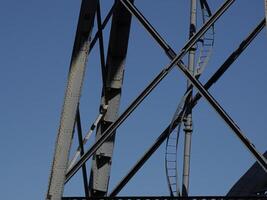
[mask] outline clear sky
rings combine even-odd
[[[1,102],[0,107],[0,131],[1,135],[0,146],[0,192],[1,198],[7,200],[17,198],[24,200],[32,200],[43,199],[47,190],[48,180],[62,105],[80,5],[80,1],[74,0],[62,1],[11,0],[1,1],[0,12],[0,56],[1,60],[0,77]],[[194,128],[192,148],[190,195],[224,195],[254,161],[251,155],[205,100],[201,100],[193,112]],[[251,45],[210,91],[232,117],[261,153],[267,150],[266,120],[267,82],[266,54],[267,42],[266,30],[263,30]],[[111,175],[110,190],[120,180],[169,123],[186,86],[186,80],[178,69],[174,69],[118,130]],[[133,18],[129,44],[121,108],[121,113],[127,106],[162,68],[169,63],[169,59],[138,22]],[[203,84],[242,40],[262,19],[264,15],[263,0],[238,0],[216,24],[215,48],[210,62],[201,80]],[[185,0],[136,0],[136,5],[151,22],[177,53],[188,38],[189,1]],[[164,144],[125,188],[119,195],[168,195],[164,166]],[[97,114],[100,100],[101,82],[98,45],[89,57],[81,102],[81,111],[83,128],[86,132]],[[66,188],[65,195],[83,195],[80,172]],[[113,1],[102,0],[103,14],[104,16]],[[223,0],[212,0],[210,4],[212,11],[216,10]],[[105,33],[107,48],[108,29]]]

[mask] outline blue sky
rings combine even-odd
[[[1,60],[0,77],[1,102],[0,107],[0,131],[1,135],[0,146],[1,169],[0,174],[0,194],[3,199],[12,199],[17,195],[23,200],[35,200],[44,198],[46,191],[60,115],[80,5],[80,1],[39,1],[29,0],[19,1],[1,1],[0,14],[0,56]],[[194,129],[192,145],[192,162],[190,188],[190,195],[224,195],[255,160],[208,104],[202,99],[193,111]],[[263,30],[251,45],[210,91],[254,144],[261,153],[267,150],[266,102],[267,98],[266,80],[267,70],[266,51],[267,43],[266,30]],[[111,175],[110,190],[120,180],[169,123],[186,86],[186,80],[178,70],[174,69],[118,130]],[[138,22],[133,18],[129,44],[121,108],[121,113],[160,70],[169,63],[169,59]],[[222,63],[224,60],[241,41],[262,19],[264,15],[263,0],[242,0],[235,3],[216,24],[215,48],[210,62],[201,80],[203,84]],[[151,22],[176,52],[185,44],[188,36],[189,1],[183,0],[150,0],[144,1],[136,0],[136,5]],[[119,195],[168,195],[164,166],[164,144],[151,158]],[[83,129],[87,130],[97,114],[101,90],[101,81],[98,45],[89,57],[81,101],[81,110]],[[65,195],[83,195],[80,172],[66,187]],[[113,1],[102,0],[104,16]],[[223,0],[211,1],[211,10],[216,10]],[[107,48],[108,29],[104,34]]]

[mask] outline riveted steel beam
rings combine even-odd
[[[121,3],[117,3],[113,12],[108,51],[106,64],[104,60],[103,44],[99,46],[101,50],[102,70],[104,71],[105,75],[102,93],[101,103],[101,107],[108,106],[105,116],[100,122],[97,128],[96,141],[99,139],[109,126],[111,124],[117,119],[121,96],[125,65],[130,31],[131,21],[132,16],[124,7]],[[92,163],[92,168],[90,176],[90,196],[106,196],[109,181],[115,137],[115,130],[113,136],[103,143],[93,156]],[[98,6],[98,22],[100,19],[100,6]]]
[[[66,91],[64,101],[57,138],[51,172],[49,180],[48,190],[46,198],[48,200],[57,200],[61,199],[63,192],[64,185],[68,162],[69,154],[72,141],[73,131],[76,117],[77,109],[80,97],[86,65],[87,58],[89,50],[90,43],[90,39],[95,17],[96,7],[98,0],[83,0],[81,6],[79,18],[75,39],[72,55]]]

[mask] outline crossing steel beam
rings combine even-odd
[[[135,199],[135,197],[115,197],[158,148],[165,140],[176,126],[180,124],[185,117],[190,121],[191,117],[191,110],[197,103],[200,98],[204,97],[217,113],[233,131],[238,138],[253,155],[266,174],[267,170],[267,160],[258,152],[254,146],[245,136],[237,125],[209,92],[208,89],[220,78],[263,28],[267,22],[263,19],[260,23],[252,32],[226,60],[204,86],[193,73],[194,63],[194,46],[209,29],[224,13],[236,0],[226,0],[219,8],[197,32],[191,31],[189,40],[177,54],[175,52],[143,15],[133,3],[135,0],[115,0],[113,5],[102,23],[99,0],[82,0],[79,18],[71,60],[67,84],[58,133],[46,198],[48,200],[72,199],[75,200],[90,199],[91,197],[105,199]],[[187,93],[195,88],[199,91],[193,98],[192,93],[187,98],[183,108],[175,120],[170,123],[153,144],[113,190],[108,197],[104,197],[107,195],[112,159],[115,140],[116,130],[153,90],[171,71],[175,66],[179,68],[188,81]],[[171,61],[150,83],[125,110],[120,116],[118,114],[123,82],[125,64],[132,16],[136,17],[140,23],[165,52]],[[100,111],[101,118],[97,118],[99,123],[94,127],[97,127],[95,143],[85,152],[83,146],[85,141],[82,137],[82,132],[79,108],[79,104],[88,55],[95,45],[99,40],[102,81],[103,86],[102,91]],[[79,169],[82,169],[85,197],[63,197],[64,186]],[[75,163],[76,159],[68,167],[68,161],[75,125],[76,123],[77,129],[79,146],[77,155],[81,155],[80,159]],[[184,198],[188,193],[188,184],[189,160],[186,158],[184,162],[183,199],[198,199],[195,197]],[[113,15],[111,26],[107,58],[105,56],[104,40],[102,31],[106,26]],[[87,177],[86,161],[92,157],[92,166],[88,185]],[[98,29],[91,43],[91,35],[94,23],[95,15],[97,20]],[[189,61],[187,67],[182,60],[189,53]],[[195,10],[196,0],[191,0],[192,4],[191,12]],[[192,14],[195,16],[191,19],[191,25],[195,25],[196,12]],[[190,139],[185,138],[185,146],[189,147]],[[166,197],[151,197],[151,199],[163,199]],[[185,154],[189,156],[190,149],[187,148]],[[267,0],[265,0],[265,9],[267,14]],[[216,197],[208,197],[205,199],[216,199]],[[150,199],[145,196],[138,199]],[[191,134],[191,129],[185,131]]]
[[[160,146],[166,139],[170,133],[171,132],[175,129],[177,125],[181,122],[182,118],[182,113],[180,113],[180,114],[174,122],[175,123],[170,123],[153,144],[139,160],[115,187],[112,191],[109,196],[112,197],[116,196],[121,190],[130,180],[136,173],[138,171]],[[207,82],[204,86],[207,90],[225,73],[234,62],[242,53],[249,45],[265,26],[265,19],[263,19],[256,27],[240,44],[237,49],[233,51],[233,52],[218,69],[214,74]],[[202,96],[198,93],[194,96],[194,97],[192,101],[192,108],[196,106],[198,101],[200,100]]]
[[[178,57],[181,55],[177,55],[175,59],[174,58],[171,64],[175,65],[176,64],[177,64],[184,74],[189,80],[194,82],[193,85],[198,89],[200,94],[204,96],[211,105],[222,118],[234,132],[241,141],[253,155],[263,168],[266,172],[267,168],[267,163],[265,159],[256,149],[244,135],[238,127],[230,117],[216,101],[205,89],[197,79],[191,75],[191,77],[188,73],[188,70],[184,69],[187,67],[181,62],[181,57]],[[126,0],[121,0],[128,9],[139,21],[159,44],[163,47],[169,47],[166,43],[144,17],[136,7]],[[208,20],[206,24],[208,24],[212,21],[214,16],[216,16],[218,11],[228,4],[229,7],[234,1],[226,1],[224,5]],[[173,54],[168,54],[168,52],[172,49],[168,48],[168,49],[165,48],[168,56],[169,55]],[[197,35],[200,31],[196,34]],[[192,39],[194,39],[193,36]]]
[[[214,14],[200,29],[185,45],[180,52],[171,63],[160,72],[152,81],[141,93],[129,106],[117,119],[114,123],[113,123],[104,131],[102,135],[92,146],[77,162],[67,173],[65,183],[69,181],[69,180],[82,166],[96,151],[104,142],[114,134],[114,132],[135,109],[150,93],[166,76],[174,67],[174,66],[178,64],[184,66],[181,62],[181,60],[186,54],[190,49],[212,25],[234,2],[234,0],[227,0]],[[126,2],[132,5],[130,1],[126,1],[120,0],[124,4]]]
[[[263,156],[263,155],[258,152],[255,147],[245,136],[233,120],[220,105],[216,100],[204,87],[194,76],[192,76],[184,64],[180,63],[179,64],[179,60],[178,56],[172,61],[173,65],[177,63],[179,68],[184,75],[190,80],[193,85],[199,92],[208,102],[214,109],[216,112],[225,122],[233,131],[240,140],[245,146],[252,154],[264,170],[267,172],[267,161]]]

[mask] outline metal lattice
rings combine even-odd
[[[102,22],[100,0],[82,0],[78,24],[76,34],[63,106],[49,181],[46,200],[58,200],[63,199],[67,200],[100,199],[107,200],[111,199],[118,200],[151,200],[190,199],[194,200],[241,199],[266,199],[266,190],[251,189],[249,195],[242,197],[242,193],[237,197],[228,196],[214,197],[188,197],[188,186],[189,174],[183,174],[183,184],[181,190],[178,183],[177,152],[180,128],[184,122],[185,132],[192,133],[192,110],[202,97],[209,103],[238,138],[252,154],[257,162],[257,169],[263,169],[266,175],[267,169],[267,163],[266,159],[247,138],[237,125],[209,92],[208,90],[227,70],[249,45],[266,24],[265,19],[259,22],[255,29],[248,35],[210,78],[204,85],[198,79],[208,63],[214,43],[214,24],[236,0],[227,0],[212,14],[207,0],[200,0],[203,24],[197,31],[196,26],[195,0],[191,0],[190,37],[178,53],[176,53],[134,4],[134,0],[116,0]],[[108,188],[116,130],[157,86],[174,68],[178,68],[188,80],[187,89],[170,123],[152,145],[126,175],[122,179],[108,195]],[[165,66],[161,71],[120,115],[118,114],[124,75],[124,69],[132,17],[135,17],[167,55],[170,60],[169,65]],[[167,139],[165,160],[167,179],[171,197],[116,197],[123,188],[151,156]],[[80,113],[80,98],[88,55],[98,41],[102,76],[102,94],[99,114],[84,138],[82,133]],[[64,185],[81,169],[82,171],[85,197],[63,197]],[[79,145],[73,157],[69,162],[69,155],[75,128],[77,129]],[[107,56],[104,47],[103,30],[111,19],[111,24]],[[184,172],[189,172],[190,150],[190,145],[184,163]],[[96,140],[87,151],[85,145],[95,130]],[[92,164],[90,176],[88,181],[86,162],[92,157]],[[199,57],[196,62],[196,66],[192,65],[197,45],[199,49]],[[95,18],[97,23],[97,33],[92,37]],[[188,65],[181,60],[189,53]],[[197,90],[196,94],[192,92],[193,88]],[[266,9],[267,1],[265,0],[265,11]]]

